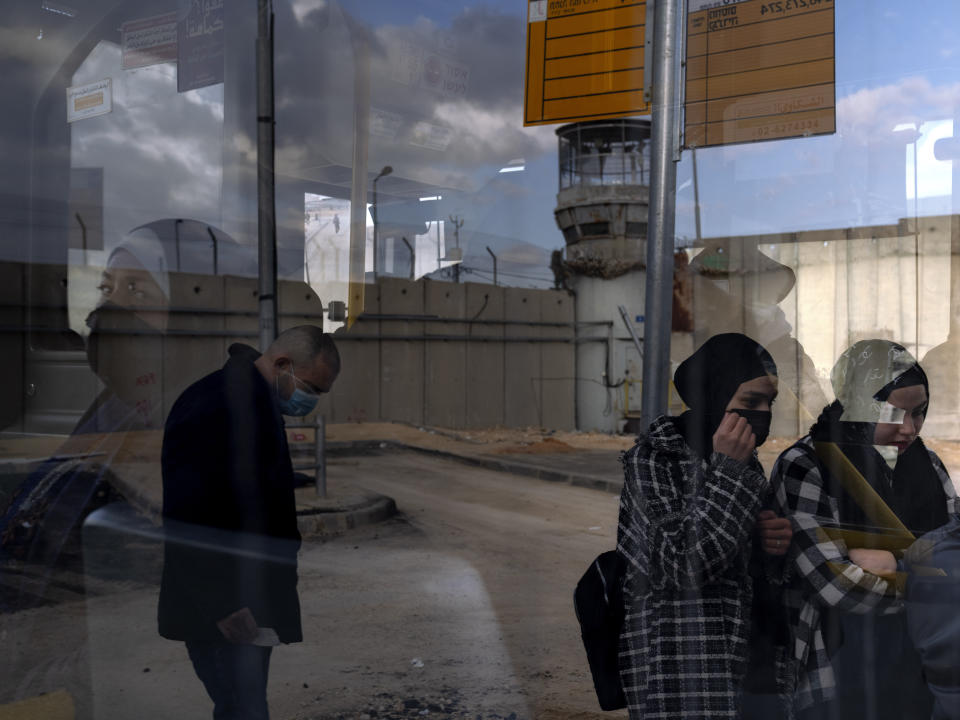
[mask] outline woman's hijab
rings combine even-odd
[[[903,412],[886,402],[891,393],[900,388],[922,385],[929,399],[929,387],[926,375],[915,359],[902,345],[886,340],[872,339],[857,342],[841,355],[830,374],[837,401],[825,407],[810,433],[814,441],[835,443],[908,529],[921,534],[947,523],[946,495],[925,446],[919,436],[897,459],[892,469],[884,458],[884,449],[874,446],[876,424],[901,421]],[[838,501],[841,522],[859,525],[875,524],[843,488],[837,478],[830,477],[828,491]]]
[[[726,408],[742,383],[761,377],[777,376],[776,364],[766,349],[745,335],[737,333],[726,333],[713,336],[679,366],[674,375],[674,384],[689,410],[673,420],[689,446],[705,459],[712,453],[712,438],[726,414]],[[752,424],[758,447],[768,436],[772,413],[768,411],[737,410]]]

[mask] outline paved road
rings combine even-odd
[[[571,590],[589,560],[614,544],[617,498],[607,493],[497,473],[407,451],[337,459],[328,470],[331,484],[354,484],[395,497],[402,516],[381,525],[360,529],[325,543],[305,543],[300,559],[305,643],[276,649],[272,662],[270,696],[274,719],[384,718],[389,717],[539,718],[612,717],[597,710],[571,607]],[[8,647],[18,647],[16,675],[21,689],[53,689],[58,683],[82,688],[87,673],[93,692],[90,710],[97,718],[209,718],[209,705],[180,645],[164,641],[155,635],[156,589],[139,577],[137,586],[118,584],[118,592],[18,614],[24,622],[4,622],[2,632]],[[114,575],[125,575],[117,568],[154,568],[158,548],[139,537],[130,558],[110,557]]]

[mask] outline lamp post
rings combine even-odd
[[[456,259],[453,270],[454,270],[454,281],[459,284],[460,280],[460,265],[462,261],[462,256],[459,252],[459,232],[465,221],[458,216],[451,215],[449,218],[453,226],[455,234],[455,242],[457,250]],[[448,250],[448,257],[450,254]]]
[[[259,341],[261,350],[265,351],[277,336],[277,260],[275,204],[275,150],[273,61],[274,19],[272,0],[258,0],[258,31],[256,43],[257,83],[257,186],[258,208],[258,245]],[[179,242],[177,242],[177,254],[179,272]],[[180,219],[175,224],[175,232],[179,230]]]
[[[497,257],[487,245],[486,249],[492,258],[493,262],[493,285],[496,286],[498,285],[498,280],[497,271],[498,261]]]
[[[379,244],[378,233],[378,212],[377,183],[379,179],[392,173],[393,169],[387,164],[373,180],[373,223],[374,227],[373,248],[373,273],[374,281],[376,281],[378,274]]]

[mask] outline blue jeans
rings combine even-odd
[[[196,673],[214,703],[213,720],[270,720],[266,696],[269,661],[272,648],[252,645],[239,645],[226,642],[188,642],[186,647]]]

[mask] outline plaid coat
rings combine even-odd
[[[779,456],[771,475],[778,513],[791,518],[794,533],[788,556],[794,579],[784,593],[790,616],[793,638],[792,677],[796,706],[802,708],[831,699],[835,693],[836,681],[821,625],[823,607],[849,613],[895,613],[903,610],[903,599],[893,584],[852,564],[844,542],[830,540],[822,531],[822,527],[839,523],[838,502],[824,488],[823,470],[815,454],[811,437],[807,435]],[[935,453],[929,450],[932,463],[946,494],[949,514],[955,514],[957,493],[942,463]]]
[[[654,719],[736,718],[738,689],[746,664],[752,589],[748,568],[754,522],[768,485],[755,457],[748,465],[714,452],[706,461],[689,448],[669,417],[659,417],[622,458],[626,475],[620,505],[617,549],[628,562],[624,588],[626,615],[620,641],[620,672],[631,718]]]

